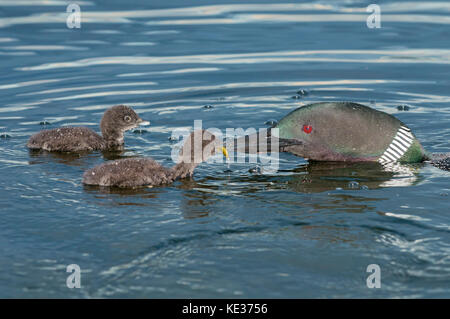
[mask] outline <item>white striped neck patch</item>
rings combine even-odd
[[[383,154],[377,161],[383,164],[397,162],[407,151],[414,141],[414,137],[411,132],[410,129],[405,126],[401,126],[398,130],[393,140]]]

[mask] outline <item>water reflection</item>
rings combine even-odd
[[[179,208],[182,214],[183,218],[188,219],[201,218],[209,216],[210,214],[214,212],[214,203],[220,200],[216,195],[209,192],[201,191],[196,190],[203,190],[211,188],[215,188],[215,186],[207,185],[196,182],[192,177],[191,179],[185,179],[181,181],[177,184],[177,189],[183,190],[182,194],[182,198],[180,200]]]
[[[49,152],[40,150],[36,150],[28,149],[30,159],[28,162],[29,165],[40,164],[51,162],[55,162],[67,165],[82,167],[88,164],[87,158],[85,158],[93,152],[65,153],[67,152]]]
[[[371,162],[365,163],[325,162],[309,162],[300,165],[293,169],[281,169],[274,175],[266,175],[259,173],[255,173],[247,167],[246,174],[241,167],[236,168],[237,164],[232,165],[228,174],[208,176],[199,181],[199,190],[220,195],[249,195],[274,190],[287,190],[302,193],[318,193],[336,190],[367,191],[387,187],[405,187],[419,184],[424,179],[418,172],[426,163],[410,164],[405,165],[399,164],[383,165]]]
[[[229,197],[245,195],[252,197],[265,193],[268,200],[282,203],[283,199],[271,196],[270,191],[287,190],[299,193],[320,193],[329,191],[344,190],[360,191],[354,195],[347,193],[333,193],[325,200],[309,202],[302,197],[288,203],[297,207],[312,207],[315,211],[332,209],[336,211],[362,213],[372,210],[370,202],[381,199],[368,197],[367,191],[387,187],[411,186],[419,183],[422,179],[417,170],[425,164],[411,165],[392,165],[387,167],[377,163],[348,163],[312,162],[288,171],[281,171],[279,175],[272,176],[247,174],[243,175],[238,172],[231,172],[232,176],[222,176],[218,174],[204,177],[179,180],[173,184],[154,187],[139,187],[131,189],[112,187],[84,186],[84,190],[90,193],[107,194],[116,194],[129,197],[126,203],[136,205],[150,205],[149,198],[154,199],[161,192],[174,187],[178,191],[172,200],[178,202],[177,208],[185,219],[207,217],[217,209],[217,205],[224,199],[218,195]],[[120,201],[113,205],[123,205]],[[356,183],[357,187],[351,184]]]
[[[151,204],[150,202],[144,202],[140,201],[142,199],[155,199],[162,190],[157,188],[149,187],[124,188],[116,187],[108,187],[92,185],[83,185],[83,189],[88,193],[96,195],[120,195],[120,197],[125,197],[130,205],[138,205],[145,206]],[[139,200],[140,203],[136,202],[131,203],[130,201],[135,198],[139,199]],[[115,202],[119,206],[124,204],[121,202]],[[109,198],[106,196],[104,197],[99,197],[104,199]]]

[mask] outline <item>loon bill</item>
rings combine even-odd
[[[415,163],[429,160],[434,165],[437,160],[440,164],[439,168],[448,169],[449,155],[436,157],[432,154],[428,154],[406,124],[397,119],[393,116],[360,104],[348,102],[323,102],[303,106],[292,111],[284,117],[268,132],[267,136],[277,137],[279,152],[287,152],[314,161],[376,162],[383,164],[396,163]],[[251,148],[248,144],[252,136],[245,136],[234,141],[235,145],[242,145],[241,140],[245,138],[244,149],[235,146],[234,150],[249,153]],[[264,141],[259,140],[256,150],[259,151],[261,143],[270,143],[271,138]]]

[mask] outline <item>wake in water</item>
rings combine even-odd
[[[434,166],[438,168],[443,170],[450,171],[450,153],[438,153],[436,154],[432,154],[431,156],[430,163]]]

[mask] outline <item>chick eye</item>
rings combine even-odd
[[[127,115],[124,117],[124,119],[126,122],[130,122],[131,121],[131,117]]]

